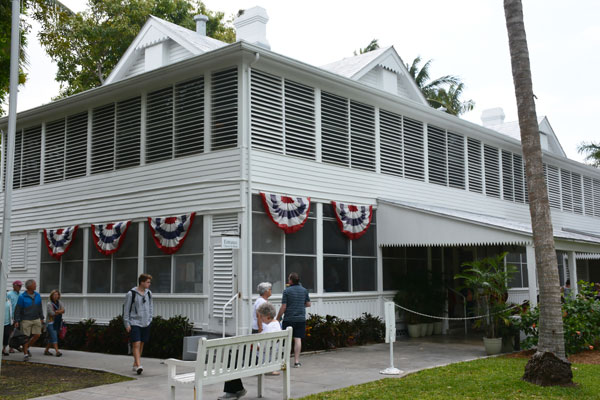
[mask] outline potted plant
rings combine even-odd
[[[455,275],[455,279],[462,279],[462,288],[472,289],[476,303],[478,315],[487,315],[476,321],[476,326],[484,327],[485,335],[483,339],[488,355],[501,353],[502,347],[502,338],[500,334],[500,326],[510,324],[510,312],[506,303],[508,290],[507,283],[517,269],[511,265],[504,265],[504,259],[507,252],[497,255],[461,264],[465,269],[460,273]]]

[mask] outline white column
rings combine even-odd
[[[578,287],[577,283],[578,281],[576,260],[574,251],[569,251],[568,254],[568,267],[569,267],[571,287],[573,295],[577,295],[578,293]]]
[[[537,306],[537,277],[535,255],[535,250],[532,244],[526,246],[527,268],[528,279],[529,289],[529,296],[531,308]]]
[[[323,251],[323,203],[316,203],[316,246],[316,288],[316,292],[319,296],[323,294]]]
[[[89,259],[89,244],[90,228],[82,228],[80,234],[83,234],[83,267],[82,276],[83,284],[82,282],[83,305],[83,313],[86,318],[90,318],[88,299],[87,299],[89,275],[88,271],[89,265],[88,261]]]

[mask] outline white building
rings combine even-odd
[[[11,262],[8,280],[36,278],[43,294],[60,287],[68,310],[66,320],[93,318],[103,324],[120,313],[124,295],[142,271],[152,274],[156,315],[187,315],[198,329],[220,332],[223,305],[239,291],[239,319],[235,307],[226,310],[228,332],[248,332],[250,316],[249,308],[257,282],[273,281],[273,301],[278,302],[287,272],[297,270],[314,303],[309,312],[352,318],[367,312],[382,316],[384,299],[392,297],[397,281],[413,271],[445,272],[448,286],[462,262],[487,254],[510,250],[509,260],[521,267],[511,286],[511,300],[536,299],[535,267],[520,141],[500,126],[504,117],[492,112],[494,131],[429,108],[394,48],[385,48],[317,68],[270,51],[266,37],[267,12],[257,6],[235,21],[239,41],[229,45],[205,36],[204,19],[198,18],[197,33],[151,16],[103,86],[18,114],[13,199]],[[552,215],[562,279],[600,281],[600,228],[600,171],[566,158],[545,117],[540,123]],[[287,235],[270,221],[259,199],[259,192],[311,197],[310,219],[299,232]],[[192,212],[197,215],[185,244],[174,256],[161,253],[150,238],[147,217],[179,215]],[[364,237],[351,241],[339,232],[330,201],[373,206],[377,215]],[[92,244],[90,225],[125,220],[132,220],[121,250],[110,256],[101,255]],[[43,229],[79,226],[71,249],[58,261],[49,256],[42,234]],[[240,236],[240,249],[222,248],[222,237]],[[6,135],[7,118],[0,119],[0,128]]]

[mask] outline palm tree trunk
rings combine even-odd
[[[543,170],[541,145],[533,92],[529,56],[524,24],[521,0],[504,0],[504,5],[517,107],[530,204],[530,210],[540,298],[539,339],[537,352],[528,362],[523,379],[538,384],[547,385],[568,384],[572,383],[572,372],[565,356],[564,337],[558,271],[549,203]],[[561,379],[556,379],[557,368],[562,371]]]

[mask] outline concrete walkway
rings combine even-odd
[[[158,359],[142,358],[144,373],[140,377],[131,371],[132,360],[131,356],[122,356],[64,350],[61,358],[43,356],[43,349],[33,348],[30,362],[34,362],[107,371],[136,378],[132,381],[83,389],[39,398],[44,399],[94,400],[99,399],[140,399],[149,400],[169,398],[169,390],[167,386],[167,367]],[[302,368],[292,369],[291,380],[291,393],[293,399],[316,393],[327,391],[384,378],[379,371],[389,366],[389,345],[383,344],[340,349],[335,351],[301,355]],[[399,339],[394,346],[394,366],[408,373],[437,366],[484,357],[485,353],[481,339],[439,336],[433,336],[428,338],[410,339]],[[277,377],[265,377],[264,399],[282,399],[282,376]],[[222,384],[207,385],[203,391],[204,399],[215,399],[222,394]],[[257,378],[245,378],[244,384],[249,393],[243,399],[257,399]],[[192,399],[192,389],[181,389],[177,388],[177,399]],[[22,357],[14,357],[16,361]]]

